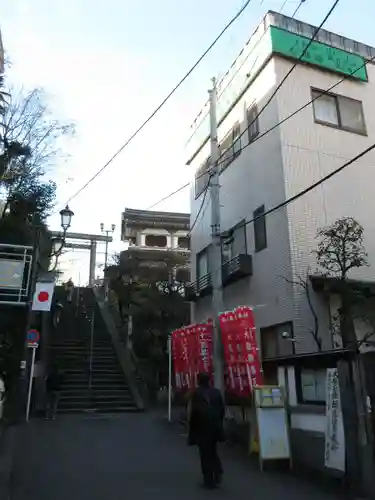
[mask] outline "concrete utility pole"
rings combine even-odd
[[[215,387],[224,393],[224,377],[222,347],[219,319],[219,314],[223,311],[222,274],[221,263],[222,265],[221,248],[220,211],[220,199],[219,168],[218,163],[219,153],[217,131],[216,100],[217,102],[216,79],[212,78],[213,86],[209,92],[210,114],[210,142],[211,148],[210,169],[209,186],[211,193],[211,214],[212,242],[211,260],[212,298],[212,306],[214,318],[213,339],[213,353],[214,381]]]

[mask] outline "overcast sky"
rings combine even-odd
[[[245,0],[191,0],[185,3],[174,0],[145,0],[141,2],[126,0],[2,0],[0,20],[4,45],[12,65],[7,74],[8,82],[30,88],[42,86],[48,92],[50,104],[56,116],[75,122],[77,133],[75,139],[69,143],[70,161],[59,164],[52,176],[58,181],[58,201],[59,207],[92,176],[112,155],[173,87],[241,6]],[[100,222],[117,225],[116,240],[119,236],[121,212],[125,206],[144,209],[191,179],[193,173],[185,166],[184,145],[188,137],[190,124],[206,98],[211,76],[220,77],[228,68],[268,9],[279,10],[284,0],[253,0],[245,12],[164,108],[95,182],[70,204],[75,214],[71,231],[98,233]],[[352,0],[342,0],[327,24],[326,28],[375,46],[375,37],[372,24],[375,17],[375,0],[358,0],[354,9]],[[62,258],[67,272],[76,282],[80,273],[82,283],[88,279],[88,255],[70,252]],[[328,11],[331,0],[307,0],[298,15],[299,19],[318,25]],[[189,211],[189,189],[185,190],[155,208],[162,210]],[[299,1],[289,0],[283,12],[291,15]],[[110,246],[110,252],[118,251],[123,246],[118,242]],[[50,221],[53,228],[58,229],[59,219],[55,217]],[[103,262],[103,254],[98,254],[99,262]]]

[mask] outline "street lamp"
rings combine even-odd
[[[66,233],[71,225],[72,217],[74,216],[74,212],[69,209],[67,204],[66,207],[59,212],[61,217],[61,225],[63,232],[62,236],[58,236],[52,240],[52,250],[49,256],[50,258],[54,257],[56,258],[55,263],[52,269],[53,271],[57,266],[57,260],[61,253],[64,247],[66,238]]]
[[[60,211],[61,221],[61,226],[63,229],[63,230],[65,234],[68,228],[69,228],[71,224],[71,220],[74,215],[74,214],[69,208],[67,204],[66,207]]]
[[[100,225],[101,232],[107,236],[107,238],[110,233],[114,233],[116,226],[115,224],[111,224],[111,228],[110,230],[106,230],[104,229],[104,225],[103,221]],[[104,272],[105,274],[105,270],[107,266],[108,254],[108,241],[106,241],[105,255],[105,259]]]

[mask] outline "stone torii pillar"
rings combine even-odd
[[[94,240],[92,240],[90,246],[90,254],[89,275],[89,286],[92,287],[94,283],[95,278],[96,260],[96,256],[97,242]]]

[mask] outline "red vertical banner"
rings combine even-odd
[[[182,377],[182,368],[181,361],[182,355],[181,348],[182,350],[181,343],[181,330],[176,330],[171,334],[172,353],[173,365],[174,369],[175,387],[178,390],[182,390],[183,386]]]
[[[188,373],[189,389],[196,387],[197,383],[197,376],[198,354],[198,350],[197,329],[195,324],[185,327],[187,343],[187,348],[188,356],[187,354],[188,364],[187,369]]]
[[[252,308],[245,306],[239,306],[235,311],[239,332],[241,336],[242,348],[244,355],[246,367],[247,377],[252,388],[253,386],[259,385],[263,385],[263,380],[259,353],[259,349],[257,344],[255,322],[254,316]]]
[[[236,373],[236,369],[235,342],[233,324],[234,326],[234,316],[233,312],[224,312],[219,315],[219,319],[222,341],[226,366],[226,373],[227,380],[224,382],[229,392],[236,392],[236,382],[235,377]]]
[[[203,372],[207,373],[211,376],[213,371],[212,360],[212,323],[203,323],[196,325],[197,338],[198,346],[198,357],[197,372]]]

